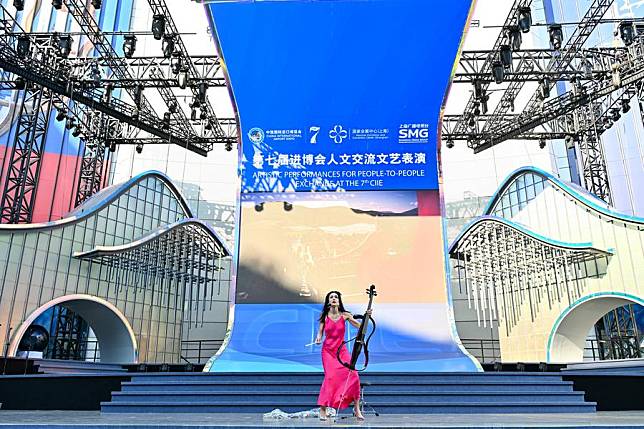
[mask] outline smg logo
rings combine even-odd
[[[403,128],[399,130],[399,139],[404,140],[427,139],[429,138],[429,129],[425,128]]]

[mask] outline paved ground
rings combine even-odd
[[[178,427],[183,429],[192,428],[236,427],[243,428],[290,427],[301,428],[342,427],[430,428],[447,427],[451,428],[494,427],[555,427],[578,428],[617,427],[644,427],[644,411],[622,412],[598,412],[594,414],[566,414],[464,415],[395,415],[367,416],[367,420],[361,423],[352,418],[336,422],[330,421],[322,422],[314,418],[276,421],[263,419],[262,415],[252,414],[101,414],[97,412],[67,411],[6,411],[0,411],[0,429],[14,428],[27,429],[31,428],[35,429],[72,427],[76,429],[90,428],[103,429],[110,427],[121,429],[137,429]]]

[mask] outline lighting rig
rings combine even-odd
[[[617,33],[625,46],[616,48],[583,48],[595,27],[606,21],[601,18],[612,5],[613,0],[595,0],[566,41],[561,24],[550,23],[547,28],[550,46],[545,49],[521,49],[521,34],[534,25],[527,17],[530,1],[515,1],[492,51],[463,51],[453,82],[472,85],[472,94],[462,114],[444,116],[441,136],[447,147],[453,147],[456,141],[464,141],[476,154],[508,139],[537,140],[541,148],[545,148],[547,140],[564,138],[569,149],[577,146],[583,175],[583,185],[591,192],[610,204],[612,200],[605,159],[600,137],[624,113],[629,112],[632,98],[644,99],[644,26],[637,20],[618,20]],[[521,111],[515,113],[517,96],[527,82],[532,82],[533,93]],[[488,113],[489,87],[498,84],[501,96],[493,111]],[[553,90],[557,82],[565,82],[569,91],[556,95]]]
[[[53,0],[53,7],[60,10],[64,4],[81,29],[82,33],[27,33],[7,9],[0,5],[0,89],[19,91],[17,125],[0,203],[0,223],[30,222],[50,115],[62,122],[72,136],[81,139],[84,150],[76,196],[77,205],[102,188],[108,157],[120,144],[133,144],[140,154],[145,144],[176,144],[204,156],[217,144],[224,144],[229,151],[237,141],[237,127],[234,119],[217,119],[207,97],[208,88],[226,86],[220,59],[216,56],[189,57],[165,5],[154,4],[164,10],[153,18],[152,37],[163,42],[163,56],[136,57],[138,33],[122,32],[122,54],[118,54],[112,43],[99,28],[91,10],[76,0]],[[194,119],[189,119],[175,92],[186,87],[200,104],[200,114]],[[74,47],[82,36],[86,36],[98,54],[93,57],[75,56]],[[146,90],[159,92],[167,108],[159,116],[146,97]],[[112,95],[119,88],[128,94],[131,102]],[[13,3],[18,11],[24,9],[24,3],[17,0]],[[102,1],[92,0],[93,10],[101,8]]]

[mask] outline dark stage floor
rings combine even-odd
[[[447,427],[451,428],[494,427],[554,427],[577,428],[619,427],[644,427],[644,411],[622,412],[598,412],[594,414],[545,414],[485,415],[394,415],[368,416],[366,422],[358,423],[353,418],[336,423],[331,421],[321,422],[316,419],[282,420],[263,420],[262,415],[250,414],[103,414],[97,412],[67,411],[0,411],[0,428],[38,429],[71,427],[75,429],[90,428],[117,428],[121,429],[168,428],[172,427],[191,428],[239,427],[244,428],[288,427],[304,428],[309,427],[315,428],[332,426],[341,427],[351,426],[355,427],[422,428]]]

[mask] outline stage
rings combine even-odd
[[[577,428],[622,427],[644,427],[644,411],[604,412],[577,414],[484,414],[456,415],[452,414],[414,415],[395,415],[367,416],[366,422],[358,423],[352,418],[336,423],[331,421],[323,422],[316,419],[282,420],[263,420],[262,414],[234,414],[228,413],[210,414],[102,414],[97,411],[0,411],[0,428],[36,429],[71,427],[75,429],[94,428],[106,429],[111,428],[127,429],[160,428],[178,427],[185,428],[207,428],[226,427],[255,428],[278,427],[316,428],[332,426],[341,427],[432,428],[443,427],[455,428],[486,427],[554,427]]]

